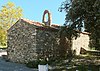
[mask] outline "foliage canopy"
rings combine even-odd
[[[8,4],[3,5],[1,10],[0,11],[0,45],[6,45],[7,34],[7,30],[14,24],[15,24],[16,21],[21,17],[22,17],[22,9],[20,7],[16,7],[14,3],[10,2],[6,3]]]
[[[65,24],[66,27],[67,25],[70,30],[66,29],[71,33],[67,33],[66,31],[66,33],[71,35],[70,37],[72,38],[72,36],[74,34],[76,37],[77,35],[73,33],[72,33],[73,31],[71,30],[75,30],[82,31],[82,29],[85,29],[85,31],[91,33],[89,36],[90,36],[90,45],[91,43],[90,47],[96,47],[96,49],[100,49],[99,46],[100,48],[100,0],[71,0],[69,1],[67,0],[63,2],[61,8],[60,6],[60,11],[64,10],[66,12],[66,16],[65,21],[66,19]]]

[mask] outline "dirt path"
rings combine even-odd
[[[25,65],[14,63],[4,61],[4,58],[3,60],[1,56],[0,58],[0,71],[37,71],[37,70],[29,68],[28,69]]]

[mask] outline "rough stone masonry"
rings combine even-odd
[[[29,20],[27,19],[20,19],[8,30],[7,41],[7,45],[8,45],[7,47],[8,59],[13,62],[23,63],[27,63],[27,62],[39,59],[50,59],[59,57],[59,51],[60,51],[58,47],[60,46],[60,42],[59,41],[60,39],[58,33],[60,26],[56,25],[52,25],[51,15],[49,11],[47,10],[45,10],[43,15],[43,19],[42,21],[43,23],[38,22]],[[76,54],[79,55],[80,53],[80,49],[81,47],[86,48],[88,48],[89,38],[87,34],[81,33],[81,36],[76,40],[73,39],[72,48],[74,50],[76,50]],[[45,21],[45,15],[48,14],[48,19],[49,20]],[[66,46],[65,48],[67,48]]]

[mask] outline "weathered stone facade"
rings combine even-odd
[[[8,51],[7,49],[8,53],[8,58],[12,61],[17,62],[21,62],[21,63],[29,61],[33,59],[37,59],[35,58],[37,54],[35,53],[36,49],[36,30],[32,24],[27,24],[27,22],[20,23],[24,20],[20,20],[16,23],[18,24],[13,25],[8,31],[8,42],[7,40],[8,47]]]
[[[55,31],[56,32],[52,31],[45,31],[46,29],[44,31],[42,30],[37,30],[37,34],[36,39],[37,37],[36,41],[36,45],[37,49],[36,49],[38,56],[39,59],[46,59],[44,60],[48,59],[52,59],[57,56],[57,50],[59,46],[59,42],[58,33]],[[48,29],[49,29],[49,28],[48,27]]]
[[[76,55],[79,55],[80,53],[80,49],[83,48],[87,50],[90,50],[88,46],[89,44],[89,38],[88,34],[84,32],[85,33],[80,33],[80,37],[79,37],[76,39],[73,38],[72,45],[72,49],[76,51]]]
[[[26,63],[30,61],[35,60],[39,58],[40,59],[44,59],[48,58],[48,59],[52,57],[56,56],[56,52],[59,45],[59,41],[58,38],[59,40],[57,33],[58,30],[52,27],[44,27],[37,22],[33,22],[35,23],[31,22],[33,23],[31,24],[28,19],[27,21],[24,19],[20,19],[19,21],[8,30],[8,40],[7,45],[8,43],[8,50],[7,48],[8,54],[8,59],[14,62]]]
[[[27,62],[39,59],[54,59],[58,57],[59,60],[59,54],[62,55],[67,53],[67,49],[69,49],[69,42],[66,38],[62,38],[62,39],[59,37],[61,35],[58,35],[59,28],[60,26],[55,25],[51,25],[51,17],[49,11],[46,10],[44,13],[45,13],[43,17],[43,23],[36,22],[25,19],[22,19],[18,20],[18,22],[11,27],[8,31],[8,37],[7,41],[8,49],[7,48],[8,58],[9,60],[15,62],[23,63],[27,63]],[[76,50],[76,55],[79,55],[80,54],[80,50],[81,46],[83,48],[88,48],[89,40],[89,38],[87,34],[81,33],[80,37],[75,40],[73,38],[72,45],[72,49],[75,50]],[[44,21],[45,18],[44,17],[47,12],[49,16],[49,18],[47,22]],[[65,42],[63,44],[59,43],[61,42]],[[64,39],[66,40],[63,41],[63,39]]]

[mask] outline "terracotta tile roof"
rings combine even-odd
[[[36,26],[41,26],[43,25],[39,22],[34,21],[27,19],[22,19],[24,18],[20,19],[30,24],[32,24]]]
[[[81,33],[86,35],[90,35],[92,33],[85,32],[81,32]]]
[[[54,24],[50,25],[53,27],[60,27],[60,25]]]
[[[42,27],[47,28],[43,26],[43,23],[38,22],[27,19],[23,18],[20,19],[22,20],[28,23],[28,24],[32,24],[39,27]],[[60,28],[60,25],[54,24],[53,24],[49,27],[53,28],[58,29]],[[83,32],[76,30],[74,31],[78,31],[76,32],[84,34],[86,35],[88,35],[91,34],[87,32]]]
[[[41,27],[39,26],[43,27],[43,24],[39,22],[34,21],[32,20],[21,18],[21,20],[22,20],[28,23],[28,24],[32,24],[36,26],[38,26]],[[60,26],[56,24],[53,24],[49,27],[56,28]]]

